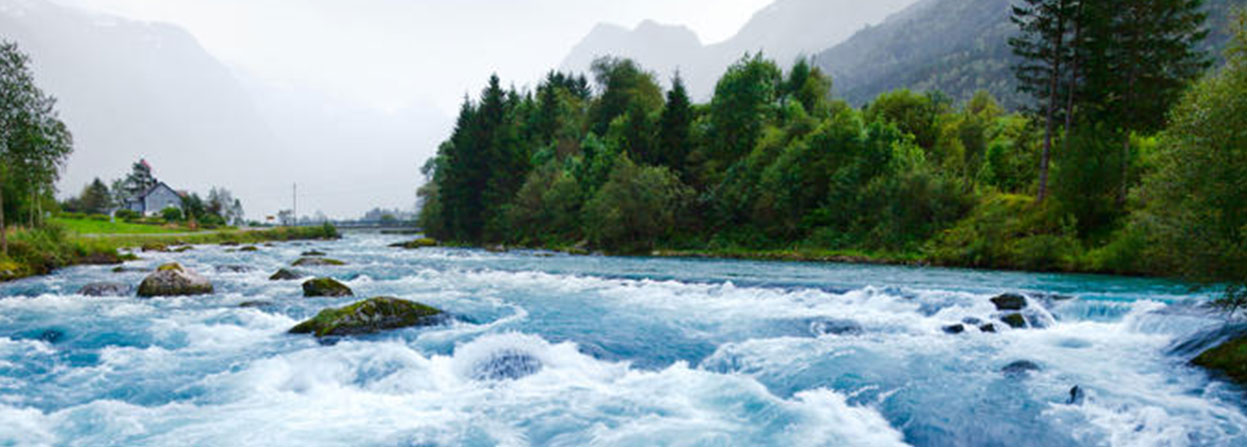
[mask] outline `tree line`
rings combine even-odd
[[[132,164],[131,170],[126,176],[113,180],[110,185],[97,178],[85,186],[78,196],[69,198],[59,204],[62,211],[92,215],[106,215],[115,214],[118,218],[134,220],[144,217],[137,213],[125,208],[127,201],[146,192],[158,183],[149,166],[140,161]],[[244,223],[245,213],[241,201],[234,197],[233,193],[224,187],[212,187],[206,198],[194,192],[181,194],[181,208],[174,208],[159,210],[161,218],[168,222],[194,222],[198,225],[214,226],[227,225],[240,225]]]
[[[1027,0],[1011,12],[1019,31],[1013,40],[1020,88],[1034,100],[1029,108],[1008,112],[984,91],[960,105],[938,92],[893,91],[859,109],[829,95],[832,79],[802,60],[785,70],[759,54],[747,55],[725,71],[707,104],[693,104],[677,74],[665,91],[655,76],[628,59],[602,58],[592,65],[591,76],[552,72],[532,90],[506,89],[495,75],[477,99],[465,98],[452,134],[422,170],[429,181],[420,190],[423,228],[433,237],[462,243],[552,247],[586,246],[620,253],[644,253],[657,248],[700,250],[849,250],[961,266],[1154,274],[1185,272],[1191,277],[1225,280],[1231,256],[1241,256],[1245,236],[1242,143],[1242,92],[1232,80],[1241,75],[1244,43],[1241,21],[1225,67],[1209,73],[1209,57],[1197,49],[1206,31],[1198,0],[1105,1]],[[1206,266],[1220,264],[1222,273],[1201,276],[1182,258],[1198,246],[1182,240],[1204,236]],[[1214,243],[1205,225],[1215,225],[1220,235]],[[1190,136],[1190,132],[1222,132],[1215,137]]]

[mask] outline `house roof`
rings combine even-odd
[[[159,188],[163,187],[172,191],[176,195],[183,196],[165,183],[160,181],[155,184],[149,188],[136,198],[145,198]]]

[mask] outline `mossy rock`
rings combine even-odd
[[[306,251],[301,254],[302,257],[321,257],[326,256],[326,253],[320,251],[314,250],[310,250],[312,251]]]
[[[411,241],[399,243],[390,245],[391,247],[409,249],[417,249],[427,247],[434,247],[439,244],[436,240],[429,238],[421,238]]]
[[[195,248],[192,246],[189,245],[180,247],[177,248],[172,250],[172,252],[177,253],[184,253],[192,250]]]
[[[141,251],[146,252],[168,252],[169,250],[167,245],[162,243],[153,242],[144,243],[141,247]]]
[[[323,310],[313,318],[303,322],[288,331],[294,334],[312,334],[318,337],[356,335],[376,333],[381,331],[408,327],[427,326],[440,323],[442,311],[420,303],[389,297],[376,297],[340,308]]]
[[[1201,367],[1224,374],[1232,380],[1241,385],[1247,386],[1247,335],[1226,342],[1202,353],[1191,362]]]
[[[332,278],[314,278],[303,283],[302,286],[305,297],[339,297],[354,296],[353,291],[346,285]]]
[[[214,291],[213,284],[206,279],[176,263],[170,263],[162,266],[143,280],[138,289],[138,296],[143,297],[174,296],[189,296],[209,294]]]
[[[271,280],[276,281],[297,280],[303,278],[303,275],[297,272],[287,269],[282,268],[278,271],[268,278]]]
[[[1007,293],[993,298],[990,300],[996,307],[1000,311],[1017,311],[1026,308],[1028,303],[1025,297],[1019,294]]]
[[[255,246],[246,246],[238,249],[238,251],[243,252],[258,252],[259,248]]]
[[[1007,324],[1011,327],[1017,329],[1026,327],[1026,321],[1024,317],[1019,313],[1011,313],[1001,318],[1001,321]]]
[[[291,264],[296,267],[311,266],[342,266],[347,264],[343,261],[329,258],[315,257],[303,257]]]

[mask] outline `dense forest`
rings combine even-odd
[[[1243,141],[1247,38],[1240,19],[1223,67],[1209,70],[1213,58],[1200,50],[1207,32],[1199,2],[1137,1],[1132,8],[1108,8],[1072,0],[1028,0],[1011,13],[1018,31],[1008,44],[1022,62],[1013,67],[1029,107],[1010,112],[985,91],[958,105],[941,92],[892,91],[857,109],[829,95],[833,80],[805,61],[783,70],[762,55],[748,55],[726,70],[708,104],[691,104],[678,75],[665,92],[653,75],[629,60],[605,58],[594,63],[591,78],[552,72],[532,91],[508,89],[494,76],[477,100],[464,101],[454,132],[422,170],[431,180],[419,192],[423,202],[422,223],[428,234],[445,241],[555,248],[584,247],[616,253],[649,253],[657,249],[717,254],[779,250],[819,253],[852,253],[871,258],[990,268],[1183,275],[1215,282],[1234,276],[1247,251],[1247,142]]]
[[[1247,37],[1240,19],[1223,67],[1207,71],[1212,59],[1199,49],[1206,34],[1198,2],[1135,2],[1136,8],[1112,9],[1072,0],[1029,0],[1011,13],[1019,31],[1009,45],[1023,62],[1013,68],[1031,106],[1011,113],[985,91],[958,105],[939,92],[892,91],[859,109],[828,95],[833,80],[803,61],[785,71],[761,55],[748,55],[725,72],[708,104],[691,104],[678,75],[665,93],[654,77],[629,60],[601,59],[592,67],[593,85],[584,77],[552,72],[534,91],[505,90],[494,76],[477,101],[465,100],[453,134],[424,168],[422,224],[430,235],[450,242],[546,247],[586,247],[618,253],[647,253],[657,249],[718,253],[775,250],[858,253],[868,257],[976,267],[1171,275],[1211,281],[1242,280],[1233,267],[1247,260],[1247,146],[1240,129],[1247,128]],[[1155,32],[1138,33],[1120,14]]]

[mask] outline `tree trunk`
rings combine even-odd
[[[1045,120],[1045,131],[1044,144],[1041,159],[1038,190],[1036,202],[1041,203],[1046,200],[1048,193],[1048,184],[1055,116],[1059,101],[1057,90],[1061,79],[1061,66],[1064,49],[1065,37],[1065,18],[1062,17],[1057,25],[1053,47],[1048,93],[1048,103]],[[1060,7],[1064,12],[1064,1]]]
[[[1074,52],[1071,59],[1070,73],[1068,86],[1065,121],[1064,128],[1063,151],[1068,154],[1069,142],[1071,135],[1073,122],[1075,99],[1078,82],[1078,74],[1080,58],[1078,52],[1081,43],[1082,13],[1083,3],[1079,2],[1074,19],[1074,35],[1071,44],[1071,48]]]

